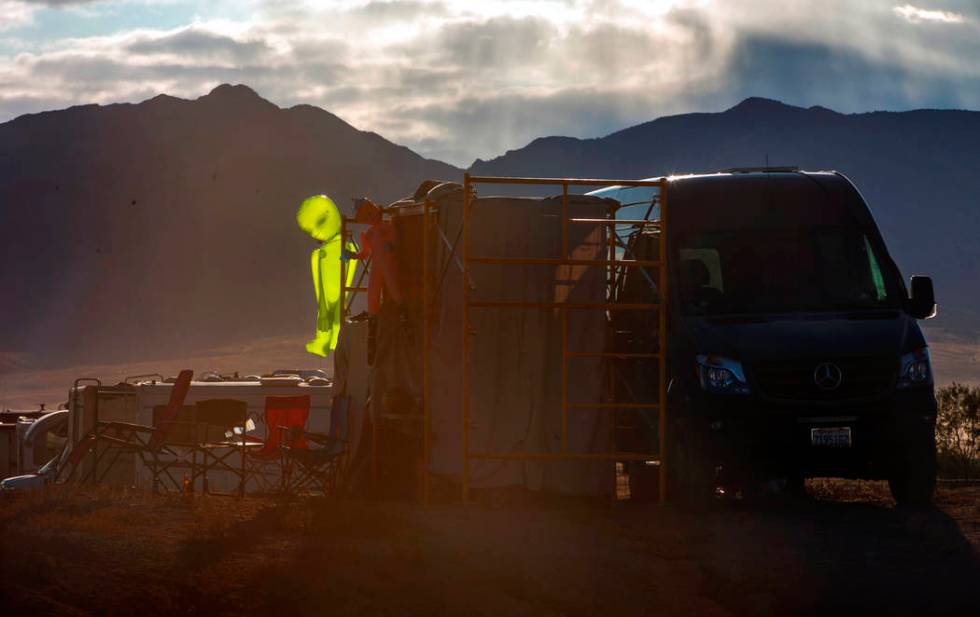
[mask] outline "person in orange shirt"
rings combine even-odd
[[[414,337],[399,283],[396,256],[398,241],[397,231],[392,224],[383,220],[381,208],[369,199],[360,198],[355,200],[355,223],[369,225],[367,229],[360,234],[361,248],[356,252],[345,249],[341,255],[341,259],[351,259],[364,260],[372,255],[372,263],[369,275],[367,297],[367,309],[369,326],[368,341],[368,363],[372,365],[376,346],[377,316],[380,312],[382,299],[393,301],[397,306],[401,322],[408,337],[409,344],[414,344]]]
[[[368,283],[368,315],[375,316],[379,314],[382,296],[395,302],[401,311],[403,307],[403,299],[398,281],[397,265],[395,257],[398,240],[396,230],[392,224],[383,221],[381,209],[371,201],[365,198],[356,199],[355,223],[370,225],[360,236],[362,246],[357,253],[346,249],[341,258],[364,260],[373,255],[372,265]]]

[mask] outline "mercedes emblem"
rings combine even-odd
[[[835,390],[841,385],[842,379],[842,371],[838,366],[832,363],[826,362],[818,365],[815,370],[813,375],[814,383],[821,389],[826,391]]]

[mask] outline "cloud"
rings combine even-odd
[[[956,24],[965,22],[964,16],[958,13],[940,10],[927,10],[908,4],[899,7],[894,7],[894,12],[910,23],[931,22],[935,22]]]
[[[449,8],[442,2],[427,2],[408,0],[390,0],[386,1],[374,0],[362,5],[356,6],[349,11],[352,15],[373,21],[402,20],[408,20],[416,18],[422,15],[431,16],[443,16],[449,14]]]
[[[54,37],[29,45],[0,37],[0,121],[27,112],[82,103],[136,101],[161,92],[194,99],[222,82],[246,83],[278,105],[312,104],[322,106],[360,128],[377,132],[427,155],[465,166],[477,157],[488,158],[544,135],[598,136],[663,114],[724,109],[747,95],[769,96],[803,105],[820,104],[845,111],[922,106],[980,106],[980,33],[978,8],[973,0],[948,0],[943,11],[896,5],[893,0],[797,2],[780,4],[778,12],[762,0],[733,3],[716,0],[510,0],[488,3],[410,0],[371,1],[249,0],[250,11],[222,19],[196,17],[192,5],[182,27],[119,29],[100,36]],[[0,0],[0,27],[15,28],[30,20],[32,12],[63,3]],[[119,0],[98,11],[133,11],[164,0]]]
[[[928,69],[896,61],[872,59],[854,50],[813,43],[802,43],[776,36],[752,36],[740,41],[728,70],[729,85],[727,89],[738,98],[753,96],[769,97],[804,106],[817,105],[847,111],[863,111],[867,101],[902,101],[907,105],[917,107],[980,107],[980,90],[963,90],[958,73]]]
[[[0,31],[8,30],[30,24],[32,21],[34,9],[24,2],[19,0],[0,0]]]
[[[444,160],[473,162],[471,144],[481,144],[480,153],[488,158],[525,143],[534,137],[545,135],[565,135],[583,137],[610,133],[650,114],[651,100],[647,95],[626,90],[614,92],[592,88],[568,88],[545,94],[519,93],[469,94],[451,102],[435,101],[394,107],[387,117],[379,120],[382,134],[418,134],[412,141],[432,156]]]
[[[106,3],[114,0],[0,0],[0,32],[33,24],[35,12],[42,9],[68,9],[84,5]]]
[[[88,4],[108,1],[106,0],[21,0],[22,3],[27,4],[38,5],[57,8],[82,4]]]
[[[231,36],[213,32],[198,25],[161,35],[149,34],[140,37],[127,44],[125,48],[129,53],[147,57],[165,57],[191,59],[198,62],[205,58],[212,60],[218,59],[236,63],[246,63],[258,61],[264,56],[274,53],[272,48],[265,40],[244,38],[238,39]]]
[[[499,17],[481,21],[465,21],[447,25],[439,30],[435,39],[416,40],[416,49],[423,52],[427,48],[433,48],[436,53],[435,61],[442,64],[450,64],[478,71],[494,70],[511,67],[517,64],[537,64],[547,52],[548,45],[556,36],[554,28],[547,20],[534,17],[520,19]]]

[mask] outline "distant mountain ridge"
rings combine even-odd
[[[355,194],[386,201],[408,195],[423,179],[460,179],[463,170],[419,155],[376,134],[358,130],[327,111],[306,104],[282,110],[245,86],[223,85],[194,101],[161,95],[138,104],[92,105],[23,116],[0,126],[0,355],[43,366],[152,357],[262,338],[312,332],[313,303],[307,257],[314,244],[296,228],[293,215],[301,198],[324,191],[346,208]],[[642,177],[764,164],[840,170],[852,179],[867,198],[904,274],[932,273],[943,308],[939,322],[951,315],[971,316],[980,302],[980,210],[975,206],[980,163],[980,112],[931,110],[842,114],[820,107],[803,108],[752,97],[726,111],[663,117],[599,138],[544,137],[489,161],[476,160],[469,171],[480,175]]]
[[[294,213],[303,197],[324,191],[346,209],[352,196],[365,195],[391,201],[413,191],[421,178],[459,178],[460,169],[424,158],[373,133],[360,131],[329,112],[306,105],[281,110],[245,86],[223,85],[193,102],[164,95],[137,104],[89,105],[19,117],[0,126],[0,352],[29,354],[40,365],[170,354],[264,337],[313,331],[314,310],[308,255],[315,244],[296,227]]]
[[[802,108],[763,98],[750,98],[723,112],[687,114],[663,117],[595,139],[560,137],[539,138],[522,148],[487,161],[476,160],[469,172],[480,175],[570,176],[641,178],[675,173],[708,172],[743,166],[798,166],[803,169],[840,171],[851,179],[869,202],[891,251],[904,274],[930,274],[935,278],[938,298],[945,309],[934,323],[980,332],[980,128],[980,111],[928,110],[843,114],[818,106]]]

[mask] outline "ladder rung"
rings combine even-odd
[[[619,219],[597,218],[573,218],[568,220],[569,223],[584,224],[607,224],[640,225],[649,225],[660,226],[660,220],[633,219]]]
[[[654,180],[635,180],[584,178],[543,178],[521,177],[483,176],[467,176],[470,184],[517,184],[587,186],[625,187],[651,187],[664,188],[668,185],[666,178]]]
[[[591,303],[534,302],[506,301],[473,301],[468,303],[469,307],[488,308],[524,308],[553,309],[560,308],[584,310],[592,309],[597,310],[647,310],[659,308],[659,305],[650,303],[644,304]]]
[[[536,258],[530,257],[524,258],[479,256],[467,258],[469,263],[500,265],[559,265],[610,266],[627,266],[660,267],[660,260],[635,260],[617,259],[613,260],[597,259],[588,259]]]
[[[500,453],[486,452],[477,452],[466,455],[471,459],[506,460],[551,460],[555,461],[568,460],[630,460],[659,461],[658,454],[629,452],[591,453],[559,452],[548,453],[544,452],[504,452]]]
[[[570,352],[566,355],[570,357],[602,357],[625,358],[659,358],[662,356],[658,353],[630,353],[608,352]]]
[[[660,406],[656,403],[568,403],[567,408],[588,409],[656,409]]]

